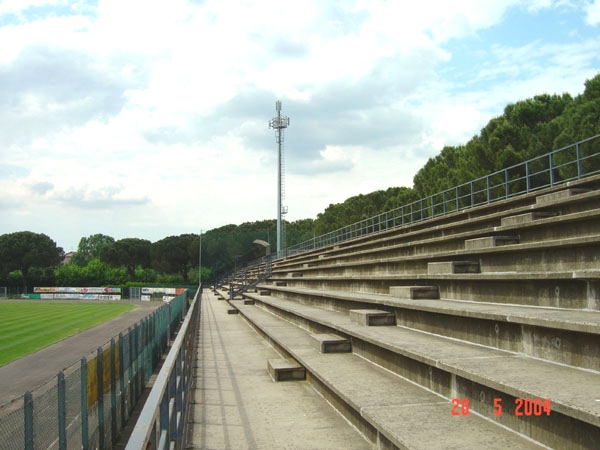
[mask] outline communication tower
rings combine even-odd
[[[277,145],[278,143],[278,190],[277,213],[277,250],[278,252],[285,248],[285,226],[282,218],[287,212],[287,207],[282,205],[283,199],[285,195],[285,184],[284,180],[285,176],[285,168],[283,144],[284,140],[284,129],[287,128],[290,122],[289,117],[281,115],[281,101],[276,102],[277,117],[273,118],[269,123],[269,127],[275,130]]]

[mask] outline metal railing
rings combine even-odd
[[[93,355],[84,356],[81,361],[58,373],[57,377],[39,388],[0,406],[0,450],[67,449],[112,449],[143,392],[144,387],[168,346],[170,337],[186,313],[187,292],[163,305],[148,316],[98,349]]]
[[[199,320],[201,287],[197,293],[185,319],[148,396],[134,429],[124,450],[152,450],[181,449],[184,444],[184,432],[190,395],[191,379],[193,372],[193,363],[196,346],[196,334]]]
[[[278,259],[394,228],[414,223],[480,205],[486,204],[542,189],[600,173],[600,134],[587,139],[493,173],[389,211],[385,212],[311,239],[278,252],[273,259]]]

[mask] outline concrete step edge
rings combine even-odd
[[[310,374],[310,378],[316,378],[327,386],[329,390],[349,406],[399,448],[422,448],[422,437],[418,437],[411,433],[404,431],[404,426],[396,427],[390,425],[390,411],[398,405],[390,404],[388,397],[379,399],[383,406],[374,408],[372,405],[377,403],[377,399],[371,397],[369,404],[357,403],[351,390],[341,390],[338,383],[344,372],[338,372],[334,375],[326,376],[316,368],[307,349],[297,348],[291,342],[286,342],[283,333],[276,335],[275,331],[281,331],[284,325],[272,328],[261,324],[257,316],[270,313],[257,309],[248,312],[242,308],[241,312],[245,315],[247,320],[260,329],[280,346],[288,352],[306,368]],[[485,448],[489,450],[510,448],[525,449],[541,449],[545,447],[505,427],[498,425],[483,417],[473,414],[458,419],[451,415],[451,403],[423,388],[384,371],[374,370],[372,376],[395,380],[397,384],[395,393],[402,392],[403,386],[421,391],[432,400],[426,403],[438,411],[438,418],[434,428],[427,428],[428,421],[420,422],[420,428],[424,429],[426,433],[436,433],[442,421],[464,439],[461,443],[461,449],[470,450]],[[488,439],[483,448],[481,442],[476,436],[473,443],[467,437],[482,429],[488,434]],[[302,333],[309,333],[289,323],[289,329],[295,329]],[[368,363],[360,357],[355,357],[358,365]],[[352,377],[352,371],[348,370],[346,376]],[[282,322],[286,322],[283,318],[278,318]],[[412,404],[415,408],[420,405]],[[349,362],[347,357],[344,362]]]
[[[431,366],[441,368],[452,373],[472,380],[494,389],[503,390],[509,395],[517,397],[535,397],[534,393],[537,391],[541,393],[537,397],[550,397],[554,400],[557,396],[541,394],[542,391],[546,392],[556,390],[556,386],[541,386],[540,382],[531,379],[532,388],[524,388],[521,384],[505,381],[502,385],[491,380],[487,380],[476,373],[467,373],[461,370],[460,365],[454,365],[434,359],[430,359],[425,355],[413,352],[401,347],[402,341],[397,338],[390,337],[384,342],[378,342],[376,338],[369,336],[368,331],[372,327],[365,327],[355,328],[349,320],[340,320],[335,323],[320,318],[318,314],[306,314],[311,308],[318,311],[318,308],[302,305],[303,311],[298,311],[291,307],[292,302],[271,297],[269,304],[277,308],[282,308],[289,313],[295,314],[302,318],[328,327],[341,333],[356,337],[391,351],[422,362]],[[577,406],[572,399],[559,401],[557,410],[564,414],[586,422],[596,426],[600,426],[600,401],[595,407],[598,411],[593,411],[591,407]],[[496,353],[508,357],[517,357],[533,366],[542,366],[547,370],[554,368],[556,370],[571,371],[578,374],[589,373],[598,378],[598,386],[600,386],[600,372],[596,372],[558,364],[497,349],[489,349]],[[467,342],[461,342],[462,346],[470,347],[474,349],[483,347]],[[394,327],[375,327],[379,330],[393,331]],[[458,345],[457,340],[445,339],[451,345]],[[420,331],[411,330],[414,335],[424,335]],[[444,340],[443,336],[437,336],[438,339]],[[288,304],[282,306],[281,301]]]

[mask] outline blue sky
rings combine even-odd
[[[582,93],[585,80],[600,73],[600,1],[543,0],[522,1],[474,0],[401,2],[377,0],[236,1],[206,0],[104,0],[95,2],[51,0],[0,0],[0,190],[0,233],[28,230],[47,233],[68,251],[76,249],[79,238],[100,232],[117,238],[140,237],[155,241],[169,235],[208,230],[225,224],[276,218],[277,146],[268,122],[275,114],[275,100],[281,100],[291,123],[285,134],[287,220],[314,218],[328,206],[355,195],[393,186],[411,186],[414,173],[446,145],[464,144],[510,103],[545,93]]]

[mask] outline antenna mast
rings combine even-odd
[[[284,135],[283,131],[290,123],[289,117],[283,116],[281,114],[281,100],[276,102],[277,117],[273,118],[269,123],[269,127],[274,129],[276,134],[276,139],[278,146],[278,193],[277,216],[277,250],[278,252],[285,248],[285,243],[284,224],[281,217],[287,213],[287,207],[282,206],[282,201],[285,195],[284,182],[284,153],[283,149]]]

